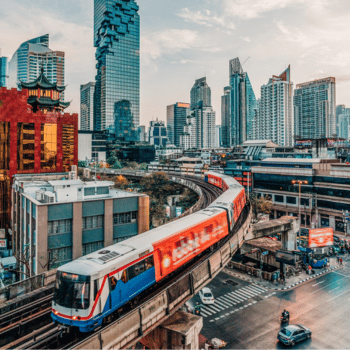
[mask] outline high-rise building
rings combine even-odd
[[[337,105],[336,108],[336,132],[339,137],[340,137],[340,125],[339,116],[342,114],[348,114],[347,110],[350,110],[350,108],[346,108],[345,105],[341,104],[343,105]]]
[[[210,107],[211,105],[211,90],[206,81],[206,77],[201,78],[196,80],[194,85],[191,90],[191,109],[197,108],[196,107],[200,104],[198,103],[202,102],[203,107]]]
[[[252,131],[254,114],[254,110],[256,107],[256,99],[248,74],[244,72],[238,57],[229,62],[229,69],[230,87],[224,87],[224,96],[222,96],[222,114],[223,142],[225,147],[237,146],[248,140],[252,139]]]
[[[336,82],[334,77],[330,77],[323,79],[316,80],[306,83],[298,84],[294,92],[294,109],[295,137],[301,139],[311,139],[336,137],[336,103],[335,84]]]
[[[146,142],[148,141],[146,129],[146,126],[142,125],[141,124],[138,128],[139,140],[141,142]]]
[[[1,54],[1,48],[0,51],[0,87],[7,87],[8,69],[8,58],[6,57],[2,57]]]
[[[221,125],[216,125],[215,130],[215,146],[216,148],[220,148],[222,145],[222,129]]]
[[[96,51],[97,69],[94,106],[94,130],[109,130],[119,138],[123,138],[127,141],[137,140],[140,110],[140,21],[138,12],[139,8],[135,0],[94,0],[94,44]]]
[[[257,119],[255,123],[255,127],[257,132],[256,139],[261,140],[270,140],[282,146],[293,146],[293,131],[294,127],[292,98],[293,94],[293,84],[290,78],[290,65],[281,75],[270,78],[268,84],[261,86],[261,97]]]
[[[338,116],[339,130],[338,137],[343,138],[347,140],[349,140],[350,136],[350,108],[346,108],[344,107],[341,114]]]
[[[190,113],[190,103],[179,103],[179,102],[172,105],[167,106],[167,129],[168,139],[171,144],[178,146],[180,146],[180,136],[183,132],[186,124],[186,118]]]
[[[44,69],[44,73],[47,79],[52,83],[56,83],[60,86],[65,86],[65,53],[61,51],[52,51],[49,47],[49,34],[29,40],[21,44],[13,56],[9,63],[9,75],[8,88],[17,88],[18,82],[29,82],[34,80],[39,76],[42,67]],[[61,99],[64,100],[64,94],[62,94]]]
[[[90,82],[87,84],[80,86],[80,130],[90,131],[94,130],[93,118],[94,106],[94,102],[95,82]]]
[[[150,124],[149,131],[149,135],[148,139],[150,144],[155,146],[158,147],[165,147],[168,141],[167,134],[167,129],[164,122],[160,121],[156,120],[158,121],[151,121]]]

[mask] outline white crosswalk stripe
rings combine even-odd
[[[220,312],[228,309],[249,299],[251,299],[267,291],[267,289],[261,287],[256,285],[249,285],[244,287],[228,293],[217,298],[214,304],[206,305],[202,305],[201,311],[202,317],[208,317]]]

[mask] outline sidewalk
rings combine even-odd
[[[311,279],[315,278],[323,274],[325,274],[333,270],[338,269],[342,267],[337,264],[337,259],[338,258],[334,257],[329,258],[330,264],[330,268],[314,269],[316,274],[309,275],[303,270],[299,276],[293,276],[286,279],[285,284],[281,284],[276,281],[274,282],[262,279],[261,282],[259,277],[252,276],[239,270],[229,268],[225,267],[224,271],[229,274],[235,277],[251,282],[269,289],[276,290],[287,290],[292,288]],[[340,256],[343,260],[343,265],[347,260],[345,259],[346,255]]]

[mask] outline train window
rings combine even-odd
[[[145,259],[145,266],[146,270],[150,269],[150,268],[154,267],[154,261],[153,256],[148,257],[150,258]]]
[[[94,299],[95,301],[98,293],[98,280],[94,280]]]
[[[111,276],[109,280],[110,282],[110,290],[113,291],[116,287],[117,281],[115,277],[113,275],[112,278]]]
[[[139,254],[139,258],[140,258],[148,254],[149,254],[149,250],[148,250],[144,252]]]
[[[145,271],[145,266],[144,261],[142,261],[128,268],[128,276],[129,280],[130,280],[136,277]]]
[[[127,270],[124,270],[122,274],[122,278],[121,279],[123,283],[127,283],[128,281]]]

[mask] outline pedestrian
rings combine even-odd
[[[311,265],[308,265],[308,274],[311,275],[311,271],[312,269]]]
[[[340,263],[341,267],[343,264],[343,260],[344,259],[340,258]]]
[[[340,259],[338,255],[337,258],[337,263],[340,264]]]

